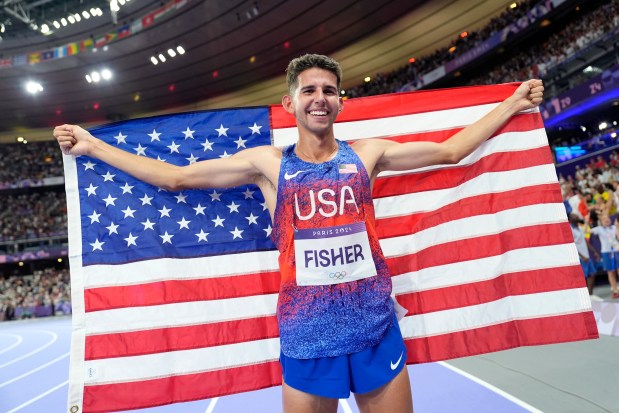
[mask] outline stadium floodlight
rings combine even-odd
[[[166,59],[164,55],[163,54],[159,54],[158,57],[159,59],[162,63],[166,61]]]
[[[185,53],[185,49],[181,46],[179,44],[176,49],[179,54],[182,55]]]
[[[371,78],[372,77],[368,76],[364,78],[364,82],[366,82],[366,83],[371,81]]]
[[[76,13],[73,15],[75,20],[78,22],[82,21],[81,20],[81,17],[79,13]]]
[[[41,33],[43,33],[44,34],[49,32],[50,30],[49,26],[47,24],[43,24],[41,27]]]
[[[43,91],[43,88],[41,84],[37,82],[33,81],[28,81],[25,86],[27,92],[33,95]]]
[[[91,73],[91,77],[93,81],[93,82],[97,83],[98,82],[101,80],[101,77],[99,73],[100,72],[94,71]]]
[[[61,26],[59,22],[57,21],[55,21],[52,23],[56,29],[59,29]]]
[[[172,49],[168,49],[167,53],[168,53],[169,56],[173,58],[174,57],[176,56],[176,52]]]
[[[599,130],[603,130],[607,128],[608,125],[607,122],[601,122],[598,126]]]
[[[153,56],[151,56],[150,59],[153,64],[156,65],[158,64],[158,60]]]
[[[101,71],[101,75],[104,80],[110,80],[112,77],[112,72],[108,69],[104,69]]]
[[[86,74],[85,77],[88,83],[92,83],[92,79],[90,75],[91,74]]]
[[[615,138],[617,137],[617,133],[615,132],[613,132],[610,134],[611,138]]]
[[[69,15],[67,18],[67,20],[70,22],[68,23],[74,24],[76,21],[73,15]]]
[[[62,26],[67,26],[68,23],[66,19],[63,17],[60,22],[61,22]]]
[[[82,16],[86,19],[88,19],[90,16],[89,12],[85,10],[82,12]]]

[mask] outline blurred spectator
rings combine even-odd
[[[33,186],[45,178],[58,177],[63,176],[62,156],[55,142],[49,141],[44,142],[31,142],[27,144],[20,143],[0,145],[0,189],[24,186]],[[14,161],[19,158],[19,162]]]
[[[7,241],[31,239],[67,234],[66,196],[63,192],[49,191],[47,192],[34,192],[16,195],[2,195],[3,208],[0,212],[0,241]]]
[[[68,270],[58,270],[49,268],[27,276],[12,276],[7,279],[0,280],[0,301],[2,305],[0,313],[0,320],[20,319],[65,314],[71,314],[70,283]]]

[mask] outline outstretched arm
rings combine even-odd
[[[126,152],[110,145],[95,137],[79,126],[73,125],[61,125],[54,128],[54,136],[58,141],[63,153],[71,155],[85,155],[99,159],[143,181],[167,190],[174,191],[191,188],[216,188],[231,187],[251,183],[255,183],[262,173],[256,165],[255,159],[265,158],[266,152],[273,152],[271,147],[260,147],[248,149],[240,152],[229,158],[202,161],[186,166],[178,166]]]
[[[376,154],[376,165],[373,171],[375,177],[380,171],[389,170],[395,171],[412,169],[437,164],[452,164],[457,163],[471,153],[515,114],[523,110],[534,108],[541,103],[544,89],[541,80],[530,80],[521,84],[514,93],[481,119],[462,130],[442,143],[426,142],[417,142],[401,143],[385,140],[374,140],[370,143],[358,142],[361,146],[368,145],[367,149]]]

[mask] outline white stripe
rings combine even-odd
[[[0,365],[0,368],[3,368],[18,362],[42,351],[50,346],[58,340],[58,336],[55,332],[51,331],[44,330],[38,331],[32,331],[38,333],[43,333],[51,335],[52,339],[48,342],[34,350],[27,353],[19,357],[15,358],[10,361]]]
[[[500,275],[524,271],[573,265],[579,265],[578,254],[574,243],[527,248],[508,251],[503,254],[499,255],[438,266],[405,273],[392,277],[393,291],[396,295],[442,288],[494,279]]]
[[[566,222],[565,207],[561,204],[535,204],[506,210],[491,214],[477,215],[446,222],[409,235],[381,239],[380,244],[383,252],[387,257],[400,256],[415,253],[430,247],[444,243],[502,233],[509,230],[545,224]]]
[[[467,181],[461,185],[444,189],[427,191],[419,193],[407,194],[378,199],[374,199],[374,203],[377,219],[435,210],[461,199],[491,193],[498,193],[542,184],[557,183],[556,172],[553,165],[541,165],[509,171],[485,173]]]
[[[544,128],[521,132],[505,132],[485,142],[474,151],[455,165],[436,165],[405,171],[391,171],[381,172],[379,176],[383,177],[395,175],[403,175],[409,173],[417,173],[471,165],[483,158],[489,155],[497,153],[514,152],[518,152],[540,148],[548,145],[547,137]]]
[[[142,284],[140,283],[170,280],[199,279],[232,276],[268,271],[278,271],[278,251],[265,251],[248,253],[181,259],[166,258],[141,261],[118,265],[91,265],[83,268],[85,288]]]
[[[7,411],[6,413],[12,413],[16,412],[29,405],[52,393],[61,388],[67,385],[69,381],[68,380],[44,392],[22,404],[12,409]]]
[[[462,331],[495,325],[511,321],[546,317],[591,311],[591,305],[587,288],[573,289],[506,297],[492,302],[470,306],[405,317],[400,323],[404,338],[420,338]]]
[[[13,337],[17,338],[17,341],[16,342],[0,351],[0,354],[7,352],[18,346],[18,345],[22,343],[23,339],[21,336],[13,334],[0,334],[3,336]]]
[[[188,302],[140,307],[131,307],[92,312],[85,314],[86,328],[86,335],[143,330],[154,328],[173,327],[194,325],[235,320],[265,316],[271,316],[275,314],[278,294],[267,294],[254,296],[216,300]]]
[[[482,386],[501,396],[506,399],[528,411],[532,413],[543,413],[542,411],[532,406],[510,394],[486,382],[479,378],[468,373],[445,362],[438,362],[437,364],[449,369]]]
[[[212,413],[214,410],[219,399],[219,397],[214,397],[216,398],[211,399],[205,413]]]
[[[341,406],[344,413],[353,413],[353,411],[351,407],[346,399],[340,399],[339,402]]]
[[[488,104],[429,112],[376,119],[347,122],[338,122],[334,124],[334,134],[340,140],[354,140],[385,137],[385,132],[389,131],[388,137],[406,134],[451,129],[466,126],[475,122],[496,107],[499,103]],[[296,142],[298,138],[298,131],[296,127],[279,128],[272,131],[275,146],[280,147],[290,145]],[[440,129],[436,127],[440,124]]]
[[[129,357],[85,361],[85,371],[91,371],[86,385],[123,382],[139,381],[151,378],[158,378],[197,373],[256,364],[278,359],[280,350],[279,338],[273,338],[220,346]]]
[[[69,356],[71,353],[66,353],[58,357],[27,372],[13,378],[0,384],[0,388],[1,388],[16,381],[20,380],[28,376],[49,366]]]

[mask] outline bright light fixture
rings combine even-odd
[[[59,22],[57,21],[55,21],[52,23],[56,29],[59,29],[61,27]]]
[[[371,78],[372,77],[368,76],[364,78],[365,83],[366,82],[370,82]]]
[[[28,81],[25,87],[28,93],[35,94],[43,91],[43,88],[41,84],[37,82],[32,81]]]
[[[150,59],[153,64],[156,65],[158,64],[158,60],[153,56],[152,55]]]
[[[168,53],[169,56],[173,58],[174,57],[176,56],[176,52],[172,49],[168,49],[167,53]]]
[[[48,30],[50,30],[48,25],[47,24],[43,24],[41,27],[41,32],[44,34],[48,32],[50,31]]]
[[[164,55],[163,54],[159,54],[158,57],[159,59],[162,63],[166,61],[166,59]]]
[[[79,13],[75,13],[74,15],[74,19],[78,22],[82,21],[81,20],[81,17]]]
[[[182,55],[185,53],[185,49],[181,46],[180,45],[176,47],[178,48],[176,49],[179,54]]]
[[[97,71],[93,71],[91,74],[92,79],[95,83],[100,81],[101,80],[101,76],[100,75]]]
[[[90,75],[88,74],[86,74],[85,77],[88,83],[92,83],[92,79]]]
[[[82,16],[86,19],[88,19],[90,16],[89,12],[85,10],[82,12]]]
[[[607,128],[608,125],[607,122],[602,122],[598,125],[599,129],[599,130],[603,130]]]
[[[63,26],[67,26],[68,23],[66,19],[63,17],[61,20],[62,27]]]
[[[103,69],[101,73],[102,78],[105,80],[110,80],[112,77],[112,72],[108,69]]]

